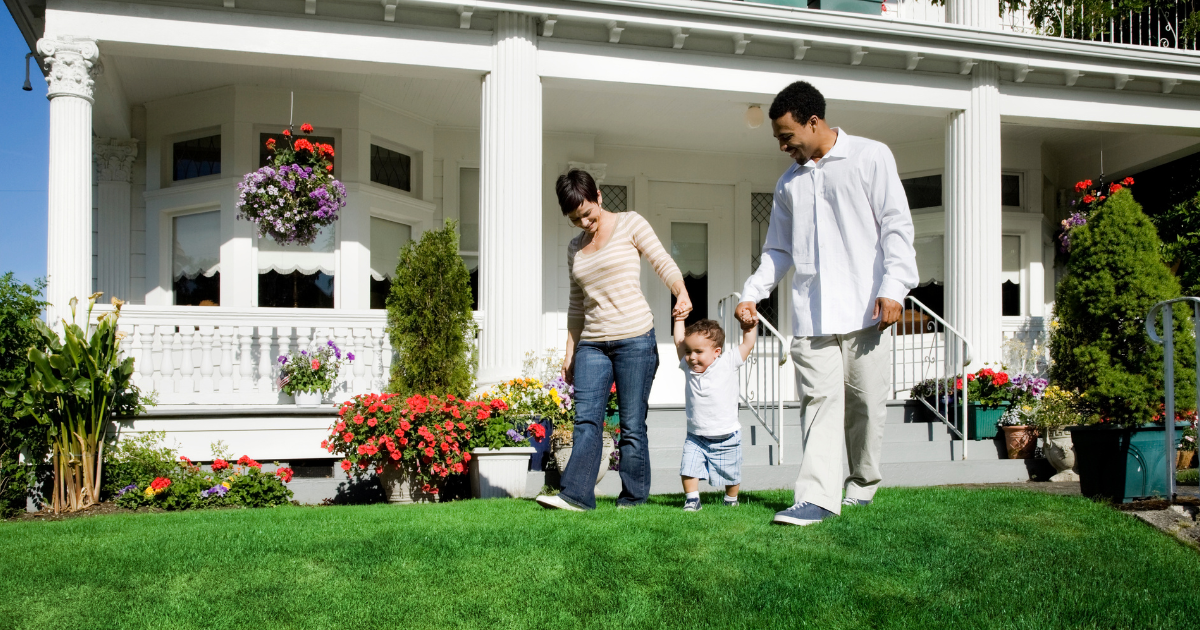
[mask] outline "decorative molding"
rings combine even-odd
[[[959,75],[967,75],[972,72],[972,68],[976,66],[979,62],[973,59],[965,58],[959,59]]]
[[[1182,83],[1182,81],[1178,79],[1170,78],[1166,78],[1161,80],[1162,92],[1164,94],[1170,94],[1174,88]]]
[[[552,37],[553,35],[554,28],[558,20],[558,16],[554,15],[542,14],[542,37]]]
[[[589,173],[597,184],[603,183],[606,177],[607,163],[587,163],[568,161],[568,170],[579,170]]]
[[[793,41],[793,52],[794,60],[803,60],[807,52],[810,48],[803,39],[798,39]]]
[[[673,40],[673,49],[682,49],[688,36],[690,35],[690,28],[684,28],[676,26],[671,29],[671,33]]]
[[[625,27],[625,22],[621,21],[609,21],[606,25],[609,37],[608,42],[614,44],[619,43],[623,31]]]
[[[742,33],[734,33],[732,36],[732,40],[734,44],[734,54],[739,55],[743,55],[750,40],[750,37]]]
[[[95,138],[93,142],[93,158],[96,165],[98,181],[122,182],[127,183],[131,181],[132,164],[137,154],[137,139],[120,140],[105,138]]]
[[[381,4],[384,9],[384,20],[390,22],[395,22],[395,14],[398,0],[381,0]]]
[[[1026,79],[1028,75],[1033,69],[1026,64],[1020,64],[1014,67],[1014,81],[1017,83],[1023,83]]]
[[[861,46],[852,46],[849,48],[850,58],[850,65],[857,66],[861,64],[868,51]]]
[[[913,71],[917,68],[919,63],[924,57],[916,52],[911,51],[905,53],[906,59],[906,70]]]
[[[1114,85],[1115,90],[1123,90],[1128,83],[1131,79],[1131,75],[1118,73],[1113,75]]]
[[[459,29],[470,29],[472,16],[475,9],[473,6],[459,6],[456,10],[460,18],[459,25]]]
[[[43,64],[47,71],[46,81],[49,87],[47,98],[52,99],[61,96],[75,96],[93,102],[94,78],[102,72],[99,62],[99,50],[94,40],[64,35],[59,39],[41,38],[37,44],[37,50],[43,57]]]
[[[1063,72],[1065,84],[1068,87],[1074,87],[1079,77],[1084,76],[1083,73],[1075,69],[1068,69]]]

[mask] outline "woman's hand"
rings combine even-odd
[[[693,306],[687,291],[682,282],[675,286],[679,289],[676,293],[676,303],[672,312],[673,318],[678,318],[682,319],[687,317],[692,310]]]
[[[566,384],[573,386],[574,376],[574,362],[573,357],[570,357],[564,361],[561,370],[561,375]]]

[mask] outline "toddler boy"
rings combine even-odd
[[[676,318],[673,324],[673,336],[682,369],[686,377],[685,399],[687,422],[687,434],[683,450],[681,476],[686,497],[683,510],[692,512],[700,510],[699,479],[707,479],[710,486],[725,488],[724,506],[737,507],[742,457],[739,414],[739,385],[738,370],[753,349],[758,326],[742,324],[742,343],[729,354],[723,352],[725,335],[719,323],[710,319],[701,320],[685,328],[684,319]]]

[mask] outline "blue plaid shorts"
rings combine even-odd
[[[687,433],[682,455],[681,476],[703,479],[707,479],[710,486],[721,488],[727,486],[740,484],[740,471],[742,460],[740,430],[729,435],[705,437]]]

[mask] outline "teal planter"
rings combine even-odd
[[[868,0],[749,0],[756,3],[831,11],[838,11],[872,15],[882,15],[882,1]]]
[[[1168,486],[1166,463],[1165,427],[1157,424],[1134,428],[1115,428],[1104,426],[1086,426],[1066,427],[1071,434],[1076,460],[1076,469],[1080,477],[1081,492],[1084,496],[1110,499],[1114,502],[1127,503],[1134,500],[1155,497],[1167,498]],[[1182,432],[1188,425],[1184,423],[1176,423],[1176,447],[1182,438]]]
[[[976,441],[991,440],[999,433],[998,423],[1001,418],[1008,408],[1009,404],[1006,400],[998,407],[986,407],[969,401],[967,422],[968,426],[968,438]]]

